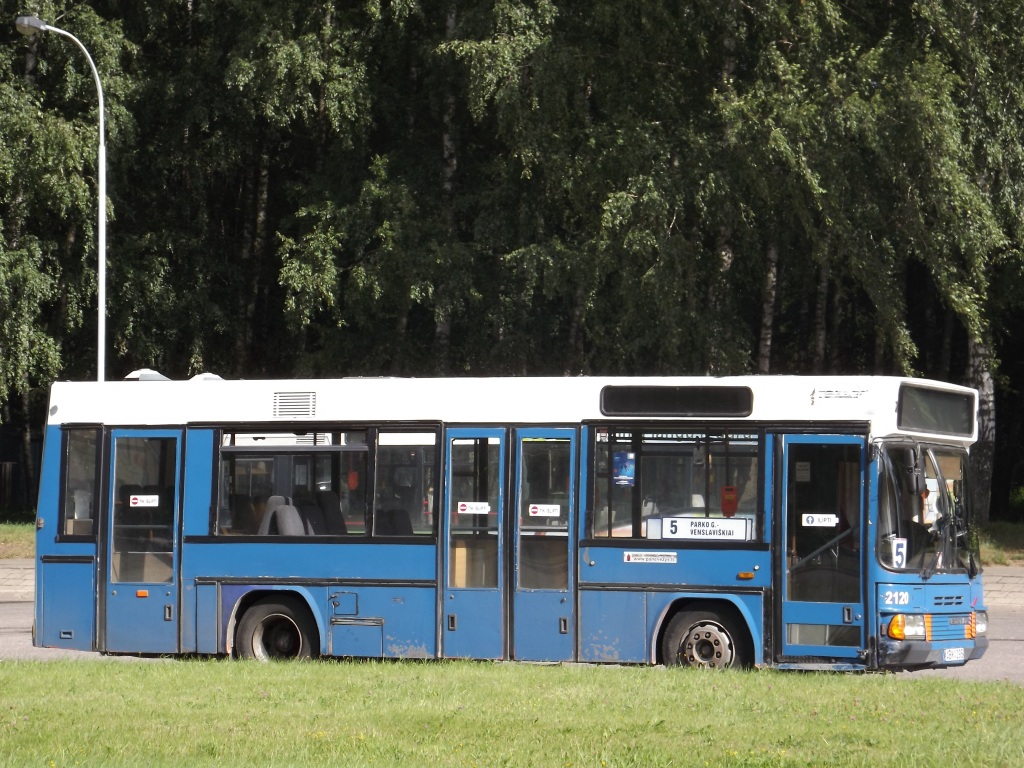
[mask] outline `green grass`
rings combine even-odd
[[[22,522],[0,522],[0,558],[34,558],[35,546],[35,531],[34,524]]]
[[[983,565],[1019,565],[1024,566],[1024,524],[1020,523],[998,522],[993,522],[983,528],[981,538],[981,549]]]
[[[636,766],[941,765],[1016,766],[1024,764],[1024,689],[1005,683],[963,683],[934,677],[701,672],[645,668],[442,662],[269,664],[196,660],[154,663],[0,662],[0,765],[99,765],[562,766]]]

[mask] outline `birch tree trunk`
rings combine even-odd
[[[449,244],[453,244],[456,234],[454,207],[454,180],[458,164],[458,157],[454,134],[456,101],[453,82],[448,82],[442,119],[442,191],[444,203],[447,235]],[[447,278],[442,275],[435,300],[435,333],[436,365],[437,373],[444,375],[448,374],[451,343],[451,333],[452,319]],[[445,41],[453,39],[456,31],[457,12],[454,3],[447,7],[445,22]]]
[[[777,275],[778,253],[777,245],[773,242],[768,246],[765,259],[765,276],[763,288],[763,295],[757,373],[767,374],[770,370],[771,351],[777,292]]]
[[[972,506],[976,521],[980,524],[986,524],[990,518],[991,488],[996,432],[996,423],[994,383],[991,371],[992,353],[987,343],[979,339],[968,339],[968,350],[970,385],[977,389],[979,394],[978,407],[978,439],[971,451],[971,460],[972,474],[970,486]]]

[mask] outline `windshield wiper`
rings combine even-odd
[[[934,543],[936,547],[932,560],[929,566],[921,571],[922,580],[926,580],[930,579],[942,564],[942,556],[944,551],[948,548],[949,542],[949,532],[950,528],[948,515],[942,515],[935,521],[936,533],[936,537]]]
[[[941,549],[937,549],[933,557],[930,565],[926,568],[922,570],[921,575],[922,580],[928,581],[933,576],[939,565],[939,561],[942,553]]]

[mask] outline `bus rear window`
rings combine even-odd
[[[60,533],[62,537],[77,536],[93,536],[95,532],[94,525],[99,474],[99,458],[100,430],[93,428],[70,429],[65,432],[65,470],[63,494],[64,504],[63,524]]]

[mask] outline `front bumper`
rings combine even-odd
[[[888,638],[881,638],[878,649],[878,664],[880,668],[893,670],[910,669],[939,668],[961,666],[969,661],[980,659],[987,650],[989,642],[987,637],[979,637],[972,640],[957,644],[946,642],[939,648],[934,642],[922,641],[899,641]],[[962,648],[964,652],[962,660],[948,660],[947,652],[955,648]]]

